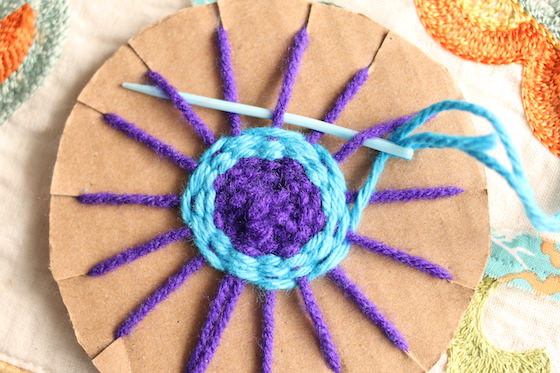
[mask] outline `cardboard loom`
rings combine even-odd
[[[228,31],[233,49],[233,60],[241,102],[273,109],[283,74],[282,65],[293,36],[307,20],[310,39],[288,111],[320,119],[352,75],[373,60],[370,78],[336,123],[357,130],[414,112],[442,99],[461,99],[461,94],[446,70],[401,38],[362,15],[327,5],[296,0],[224,0],[215,4],[186,9],[147,28],[120,49],[96,73],[80,95],[66,125],[60,146],[51,192],[50,239],[52,273],[59,286],[80,344],[102,373],[181,372],[194,345],[222,274],[207,265],[146,317],[129,336],[113,341],[113,331],[129,313],[197,250],[188,242],[177,242],[99,278],[85,275],[94,264],[182,224],[179,211],[136,206],[86,206],[72,198],[85,192],[145,193],[150,194],[181,193],[188,182],[187,173],[104,123],[100,113],[116,112],[156,137],[196,159],[205,151],[200,140],[169,102],[121,89],[122,81],[145,83],[147,67],[163,74],[181,91],[222,98],[215,31],[220,20]],[[457,185],[467,191],[455,197],[430,201],[371,205],[365,211],[358,232],[423,257],[452,271],[454,282],[439,280],[356,246],[341,264],[349,276],[405,336],[410,345],[410,356],[400,351],[327,279],[316,279],[311,284],[340,353],[344,372],[420,372],[430,369],[445,350],[483,272],[490,247],[486,184],[482,167],[456,150],[420,150],[413,161],[392,159],[383,174],[377,190]],[[277,298],[275,333],[274,372],[329,372],[297,291],[280,291]],[[257,372],[260,365],[260,294],[251,285],[243,292],[208,372]],[[341,166],[352,190],[364,183],[376,153],[363,147]],[[468,118],[459,113],[445,113],[421,129],[445,133],[474,134]],[[229,135],[229,126],[223,112],[194,108],[219,137]],[[335,152],[345,141],[326,135],[321,144]],[[244,126],[270,125],[269,121],[243,117]]]

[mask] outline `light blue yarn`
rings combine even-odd
[[[297,285],[296,279],[305,276],[312,279],[325,273],[336,266],[347,254],[350,246],[345,239],[349,223],[349,212],[345,197],[346,183],[337,163],[326,149],[320,145],[308,143],[301,133],[274,128],[255,128],[244,131],[240,136],[221,138],[208,149],[199,160],[199,165],[191,177],[188,186],[183,195],[181,204],[183,220],[193,230],[195,243],[206,260],[215,268],[235,275],[265,289],[289,289]],[[289,258],[284,258],[274,255],[264,255],[257,257],[252,257],[236,250],[227,235],[214,225],[214,203],[216,194],[213,184],[217,177],[235,165],[240,158],[257,157],[262,159],[273,160],[288,157],[297,161],[302,165],[308,178],[321,192],[323,213],[327,219],[324,228],[304,245],[299,253]]]
[[[355,231],[387,162],[392,157],[383,152],[379,154],[364,185],[359,191],[351,212],[345,200],[346,183],[337,163],[323,146],[309,144],[300,133],[274,128],[256,128],[244,131],[242,136],[221,138],[203,155],[182,197],[182,212],[185,223],[193,229],[196,244],[207,261],[215,268],[235,275],[265,289],[289,289],[297,285],[296,278],[304,276],[312,279],[325,273],[336,266],[348,254],[349,246],[345,239],[348,230]],[[271,255],[251,257],[236,250],[227,235],[215,226],[213,221],[215,193],[213,185],[215,179],[237,163],[240,158],[255,157],[272,160],[288,157],[298,161],[303,167],[310,181],[321,190],[323,211],[327,219],[324,229],[305,244],[300,253],[288,258]],[[397,144],[415,149],[430,148],[453,148],[461,150],[502,175],[519,196],[533,225],[543,231],[560,231],[560,215],[548,216],[538,207],[517,153],[504,127],[493,114],[481,106],[461,101],[448,100],[437,103],[421,111],[392,134],[389,139]],[[483,136],[453,136],[427,132],[409,135],[415,130],[437,114],[449,110],[465,111],[487,119],[495,129],[495,133]],[[511,164],[511,171],[487,153],[498,145],[498,140],[504,147]]]
[[[498,118],[485,108],[478,105],[462,101],[447,100],[432,105],[422,110],[415,116],[392,134],[389,139],[398,144],[416,149],[429,148],[454,148],[462,151],[478,160],[501,175],[517,193],[526,211],[527,215],[536,229],[543,231],[560,232],[560,213],[550,216],[545,214],[537,205],[534,195],[522,166],[520,158],[505,128]],[[492,124],[498,138],[505,149],[511,165],[509,170],[486,152],[492,148],[492,138],[487,136],[479,138],[459,136],[451,136],[429,133],[425,133],[409,136],[410,133],[419,127],[436,114],[451,110],[459,110],[471,113],[486,119]],[[355,229],[375,187],[389,156],[385,154],[380,154],[374,163],[372,170],[365,184],[359,191],[354,208],[351,212],[351,229]]]

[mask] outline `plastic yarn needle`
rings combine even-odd
[[[263,108],[194,94],[180,92],[180,95],[191,105],[199,106],[226,112],[239,114],[258,118],[269,119],[273,118],[273,111],[268,109]],[[295,114],[285,113],[283,122],[325,133],[348,140],[354,137],[359,132],[319,120]],[[378,151],[386,153],[390,155],[408,160],[413,158],[414,150],[410,148],[404,147],[382,138],[372,138],[365,141],[363,145]],[[169,99],[159,88],[153,86],[133,83],[123,82],[122,87],[136,92],[159,98]]]

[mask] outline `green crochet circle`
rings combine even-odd
[[[4,123],[7,119],[24,101],[28,99],[50,71],[60,54],[62,44],[65,38],[68,24],[69,13],[67,0],[1,0],[0,5],[0,20],[28,3],[36,13],[36,30],[33,42],[21,66],[7,79],[0,86],[0,124]]]

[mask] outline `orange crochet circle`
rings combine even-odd
[[[560,157],[560,51],[550,44],[548,44],[548,48],[544,49],[540,53],[530,60],[526,61],[523,71],[522,88],[522,99],[529,125],[534,134],[543,144],[547,145],[553,154]]]
[[[30,48],[35,34],[35,13],[29,5],[26,4],[15,12],[0,20],[0,84],[4,82],[13,72],[17,70],[22,63]]]
[[[512,0],[509,8],[514,18],[511,23],[505,18],[501,18],[485,27],[485,22],[491,22],[487,19],[476,21],[475,6],[470,10],[458,2],[462,0],[415,0],[419,17],[430,34],[448,50],[465,59],[488,64],[502,64],[519,63],[523,64],[522,99],[529,125],[535,136],[556,155],[560,157],[560,52],[558,48],[560,43],[546,28],[526,13],[520,14],[523,10]],[[495,23],[504,22],[502,26]]]
[[[446,48],[460,57],[478,62],[493,64],[507,64],[520,61],[534,50],[528,47],[527,38],[535,37],[536,31],[532,24],[523,22],[515,28],[507,30],[492,30],[481,26],[465,13],[464,8],[460,6],[456,0],[416,0],[416,4],[419,15],[424,25],[431,35],[436,39]]]

